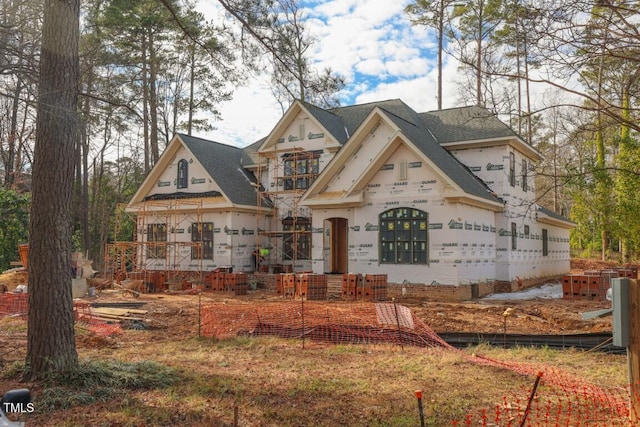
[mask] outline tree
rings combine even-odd
[[[450,10],[453,5],[455,0],[417,0],[405,7],[405,13],[408,14],[413,25],[423,25],[435,29],[438,42],[437,63],[438,72],[437,81],[437,106],[438,110],[442,109],[443,96],[442,91],[443,80],[442,76],[443,62],[444,44],[447,34],[452,34],[450,29],[445,30],[445,26],[449,27],[451,18],[450,14]]]
[[[10,267],[10,262],[16,259],[18,244],[27,241],[29,221],[28,217],[29,211],[29,196],[25,194],[21,194],[11,190],[4,190],[0,189],[0,271],[3,271]]]
[[[44,4],[44,15],[40,61],[38,104],[37,110],[35,152],[33,170],[32,199],[29,238],[29,296],[28,343],[26,360],[27,374],[31,380],[42,378],[51,370],[68,371],[78,367],[78,359],[75,343],[70,263],[71,259],[71,201],[73,186],[73,157],[77,135],[77,108],[79,73],[79,30],[80,0],[46,0]]]
[[[270,54],[273,68],[274,95],[283,108],[294,99],[298,99],[328,108],[338,106],[339,101],[336,95],[344,86],[344,77],[334,74],[330,67],[318,73],[310,66],[307,51],[313,43],[304,29],[304,17],[295,0],[218,0],[219,4],[240,24],[242,32],[239,37],[239,43],[243,53],[244,64],[256,70],[256,54],[263,50]]]
[[[449,37],[457,41],[460,51],[460,61],[472,70],[475,77],[475,89],[476,105],[485,106],[485,99],[483,95],[483,80],[488,56],[486,43],[489,43],[491,37],[503,20],[503,0],[467,0],[454,5],[452,18],[457,20],[457,28],[453,28]]]
[[[334,74],[329,67],[319,73],[313,69],[308,56],[308,51],[315,41],[307,34],[304,25],[305,17],[295,0],[277,0],[274,5],[276,8],[273,12],[275,16],[274,21],[274,44],[272,81],[273,85],[272,90],[283,111],[296,99],[314,104],[324,108],[331,108],[339,106],[339,100],[336,95],[344,86],[344,77]]]

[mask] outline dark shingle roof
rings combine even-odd
[[[344,125],[349,132],[349,135],[352,135],[374,108],[378,107],[395,115],[410,123],[418,125],[422,123],[421,119],[416,112],[399,99],[389,100],[364,104],[336,108],[330,111],[342,118]]]
[[[566,217],[551,210],[542,206],[538,206],[538,211],[543,213],[548,216],[557,220],[565,221],[568,222],[572,222],[571,220]]]
[[[431,131],[439,143],[445,143],[511,137],[519,136],[510,128],[489,111],[484,108],[476,106],[464,107],[421,113],[420,116],[424,122],[425,126]]]
[[[257,205],[256,191],[253,185],[257,182],[253,174],[242,167],[241,160],[245,154],[242,149],[212,141],[182,134],[177,134],[180,138],[219,186],[232,203],[239,205]]]
[[[435,165],[449,177],[466,193],[472,195],[494,202],[502,203],[502,200],[493,194],[488,186],[439,144],[428,131],[424,128],[408,122],[392,114],[387,114],[387,117],[395,123],[409,140],[429,158],[433,161]]]
[[[320,122],[323,127],[342,145],[346,142],[351,134],[340,116],[335,114],[331,111],[325,110],[307,103],[303,103],[304,106],[313,117]]]

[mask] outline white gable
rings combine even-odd
[[[214,191],[221,191],[220,187],[215,183],[208,173],[192,154],[192,153],[183,146],[181,146],[162,172],[154,184],[153,189],[149,192],[152,194],[170,194],[178,192],[191,193],[202,193]],[[178,174],[178,163],[182,160],[186,160],[187,164],[187,188],[177,188]]]
[[[295,117],[282,131],[271,135],[275,140],[275,145],[270,146],[266,151],[274,150],[277,151],[292,151],[298,149],[302,149],[306,151],[322,150],[330,139],[326,133],[315,120],[313,120],[303,109]]]

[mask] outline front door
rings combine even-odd
[[[325,272],[333,274],[339,274],[348,272],[348,223],[346,218],[330,218],[324,221],[325,231],[324,236],[325,240],[323,245],[324,249],[325,263]]]

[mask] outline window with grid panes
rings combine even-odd
[[[167,226],[163,222],[158,224],[147,224],[147,242],[149,243],[147,246],[147,257],[153,259],[164,259],[166,255],[166,246],[163,244],[156,244],[159,243],[167,243]]]
[[[380,252],[380,263],[393,264],[428,264],[428,214],[420,210],[409,208],[395,208],[384,212],[379,216],[380,224],[379,230]]]
[[[311,222],[309,218],[301,217],[296,218],[286,218],[282,220],[284,234],[283,235],[283,245],[284,259],[289,260],[309,260],[311,256]]]
[[[308,153],[296,153],[288,155],[284,161],[284,190],[306,189],[312,184],[319,171],[319,153]]]
[[[191,249],[191,259],[204,259],[213,260],[213,222],[204,222],[202,223],[193,223],[191,227],[191,240],[195,243],[200,243],[200,245],[194,245]]]

